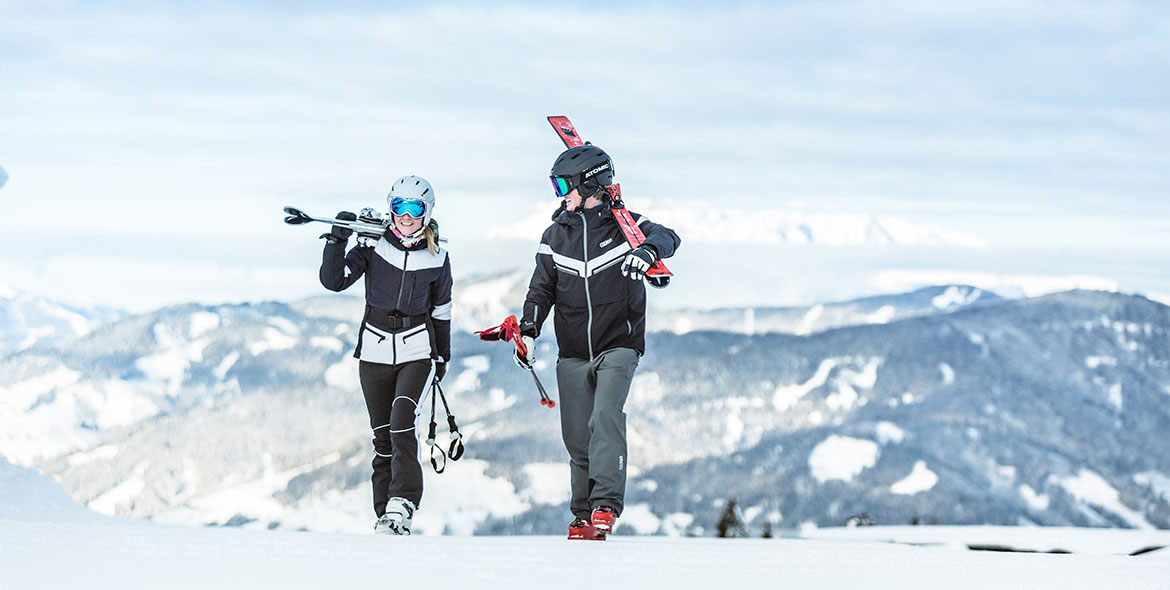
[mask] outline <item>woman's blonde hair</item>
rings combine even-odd
[[[436,221],[432,220],[424,230],[424,234],[427,244],[428,251],[433,255],[437,253],[438,247],[438,225]]]

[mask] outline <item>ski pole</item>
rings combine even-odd
[[[441,475],[445,470],[447,460],[456,461],[462,457],[465,447],[462,441],[462,435],[459,431],[438,379],[432,380],[431,393],[432,407],[428,435],[424,442],[431,448],[430,455],[430,461],[436,473]],[[442,448],[437,445],[435,440],[437,427],[436,416],[436,398],[442,401],[447,418],[451,442],[448,452],[444,452]],[[442,461],[442,465],[434,458],[437,450]]]
[[[544,388],[533,367],[529,367],[528,370],[531,374],[539,391],[541,398],[541,404],[553,409],[557,403],[549,397]]]
[[[494,327],[474,332],[484,341],[503,341],[512,342],[522,359],[527,357],[527,349],[523,341],[515,314],[507,317],[503,323]],[[539,403],[551,409],[555,407],[556,403],[547,393],[532,366],[525,366],[533,377],[541,398]]]
[[[519,333],[519,326],[515,319],[515,316],[510,316],[505,322],[505,326],[507,326],[509,335],[521,357],[526,359],[528,355],[527,347]],[[551,408],[555,408],[555,401],[550,398],[546,392],[534,369],[530,364],[525,366],[532,376],[538,389],[541,399],[540,404]],[[510,329],[514,326],[514,330]]]

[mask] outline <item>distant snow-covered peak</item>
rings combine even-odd
[[[957,284],[968,285],[1012,298],[1038,297],[1044,295],[1078,289],[1113,292],[1118,292],[1121,288],[1115,280],[1089,275],[1035,275],[949,270],[896,269],[877,272],[871,279],[871,284],[882,292],[899,293],[929,285]],[[935,304],[942,309],[962,302],[967,295],[959,291],[941,294]]]
[[[123,316],[123,311],[107,309],[80,309],[4,285],[0,285],[0,355],[28,348],[39,343],[59,343],[85,335],[98,326]]]
[[[685,235],[688,242],[732,244],[781,244],[838,246],[945,245],[976,248],[986,248],[986,243],[975,237],[955,231],[915,223],[896,217],[862,212],[828,211],[777,208],[748,210],[722,207],[716,208],[709,204],[687,202],[666,206],[659,206],[652,202],[646,202],[636,211]],[[546,203],[538,206],[527,216],[511,224],[492,228],[487,236],[493,239],[512,239],[537,240],[549,223],[553,207]]]

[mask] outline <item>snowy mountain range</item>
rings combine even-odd
[[[779,333],[805,335],[838,327],[887,323],[901,319],[954,311],[966,306],[987,304],[1002,301],[1001,297],[994,293],[969,286],[950,285],[923,288],[904,294],[866,297],[839,303],[818,304],[807,307],[770,307],[728,308],[709,310],[684,309],[656,310],[647,320],[649,330],[683,333],[699,330],[705,330],[754,334]]]
[[[917,522],[1070,525],[1170,528],[1170,459],[1164,451],[1170,428],[1170,307],[1138,296],[1080,291],[1010,301],[971,287],[950,285],[900,295],[800,308],[659,311],[629,401],[630,490],[622,527],[631,533],[708,534],[728,498],[735,495],[753,529],[834,525],[865,513],[880,525]],[[175,522],[332,531],[368,529],[369,431],[351,352],[362,301],[357,297],[328,296],[291,303],[175,306],[103,323],[71,339],[44,337],[0,359],[0,455],[53,476],[73,498],[100,512]],[[539,405],[530,377],[513,367],[507,346],[481,342],[469,331],[498,324],[516,303],[527,277],[513,273],[463,281],[456,294],[455,364],[443,384],[467,442],[467,457],[427,479],[427,492],[416,522],[420,532],[559,533],[566,523],[567,474],[557,415]],[[547,338],[538,342],[538,371],[555,398],[554,351]]]
[[[56,302],[22,291],[0,285],[0,345],[0,356],[39,344],[50,344],[67,342],[89,333],[95,326],[111,322],[125,315],[124,312],[107,308],[82,309]]]
[[[987,245],[983,240],[957,231],[913,223],[894,216],[844,211],[822,211],[787,208],[752,210],[729,207],[722,203],[680,202],[665,206],[646,200],[641,202],[639,212],[687,237],[688,243],[707,244],[784,244],[838,246],[934,246],[945,245],[984,249]],[[489,238],[537,241],[549,223],[549,217],[556,206],[538,205],[527,216],[512,224],[493,228],[488,234]]]

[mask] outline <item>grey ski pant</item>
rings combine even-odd
[[[610,506],[620,514],[624,506],[627,455],[626,416],[623,410],[639,358],[637,352],[626,347],[604,351],[592,361],[572,358],[558,358],[557,375],[562,436],[570,457],[571,492],[570,511],[577,517],[588,519],[593,509],[600,506]]]

